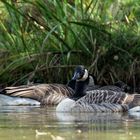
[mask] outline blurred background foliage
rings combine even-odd
[[[7,0],[1,0],[0,5],[0,82],[1,86],[26,84],[28,81],[51,83],[49,82],[65,83],[69,80],[76,65],[83,64],[89,69],[90,73],[94,74],[100,84],[111,84],[118,80],[122,80],[130,85],[136,90],[136,87],[140,87],[140,8],[140,0],[106,0],[108,1],[100,0]]]

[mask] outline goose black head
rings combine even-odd
[[[76,67],[73,78],[72,79],[72,80],[81,81],[85,81],[88,77],[89,76],[88,71],[83,65],[80,65]]]
[[[80,66],[77,66],[74,72],[74,75],[72,79],[68,84],[68,86],[72,88],[74,91],[74,93],[72,97],[70,98],[74,98],[72,99],[76,100],[84,96],[85,94],[86,96],[86,90],[88,87],[89,86],[93,85],[95,84],[94,80],[94,76],[93,78],[90,74],[89,76],[88,70],[82,65],[78,65]]]

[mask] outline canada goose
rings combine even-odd
[[[87,81],[86,77],[80,82],[85,82],[85,86],[84,84],[80,85],[84,87],[82,88],[80,88],[80,94],[86,95],[76,100],[72,97],[73,98],[67,98],[63,100],[57,105],[56,110],[58,112],[123,112],[128,110],[139,105],[140,105],[140,95],[138,94],[129,95],[129,94],[120,90],[120,89],[115,91],[114,88],[110,89],[112,88],[102,87],[97,89],[89,90],[90,91],[84,90],[87,88],[86,79]],[[78,79],[78,76],[74,75],[76,76],[74,76],[77,81],[79,81],[82,79]],[[72,96],[78,96],[76,94],[79,94],[78,92],[75,92],[75,95]],[[79,88],[78,85],[77,88]],[[79,75],[78,73],[77,75]]]
[[[19,97],[32,99],[40,102],[41,105],[56,105],[61,102],[61,101],[67,97],[79,98],[85,95],[83,94],[82,94],[85,87],[86,86],[89,84],[94,84],[94,79],[91,79],[93,78],[89,76],[88,72],[85,68],[85,67],[80,65],[75,69],[74,76],[70,82],[66,85],[60,84],[42,84],[30,85],[26,85],[14,87],[7,87],[2,91],[0,93],[6,95],[15,97]],[[77,79],[78,80],[76,82],[75,79]],[[80,81],[78,81],[79,78]],[[76,76],[78,77],[75,77]],[[77,88],[78,87],[80,88]]]

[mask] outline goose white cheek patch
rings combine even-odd
[[[86,68],[85,71],[85,72],[82,78],[76,81],[85,81],[88,77],[88,72]]]

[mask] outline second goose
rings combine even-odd
[[[125,92],[124,92],[120,89],[112,87],[112,89],[110,86],[102,87],[100,88],[87,91],[87,87],[88,88],[86,80],[87,80],[88,76],[83,77],[85,78],[80,79],[80,74],[76,72],[73,79],[76,79],[77,82],[78,80],[74,95],[70,98],[67,98],[63,100],[57,105],[56,110],[58,112],[123,112],[140,105],[140,96],[139,94],[135,94],[131,95]],[[84,97],[78,98],[73,98],[75,97],[79,97],[79,94],[83,96]],[[88,75],[88,72],[87,73]],[[82,84],[79,84],[80,83]]]

